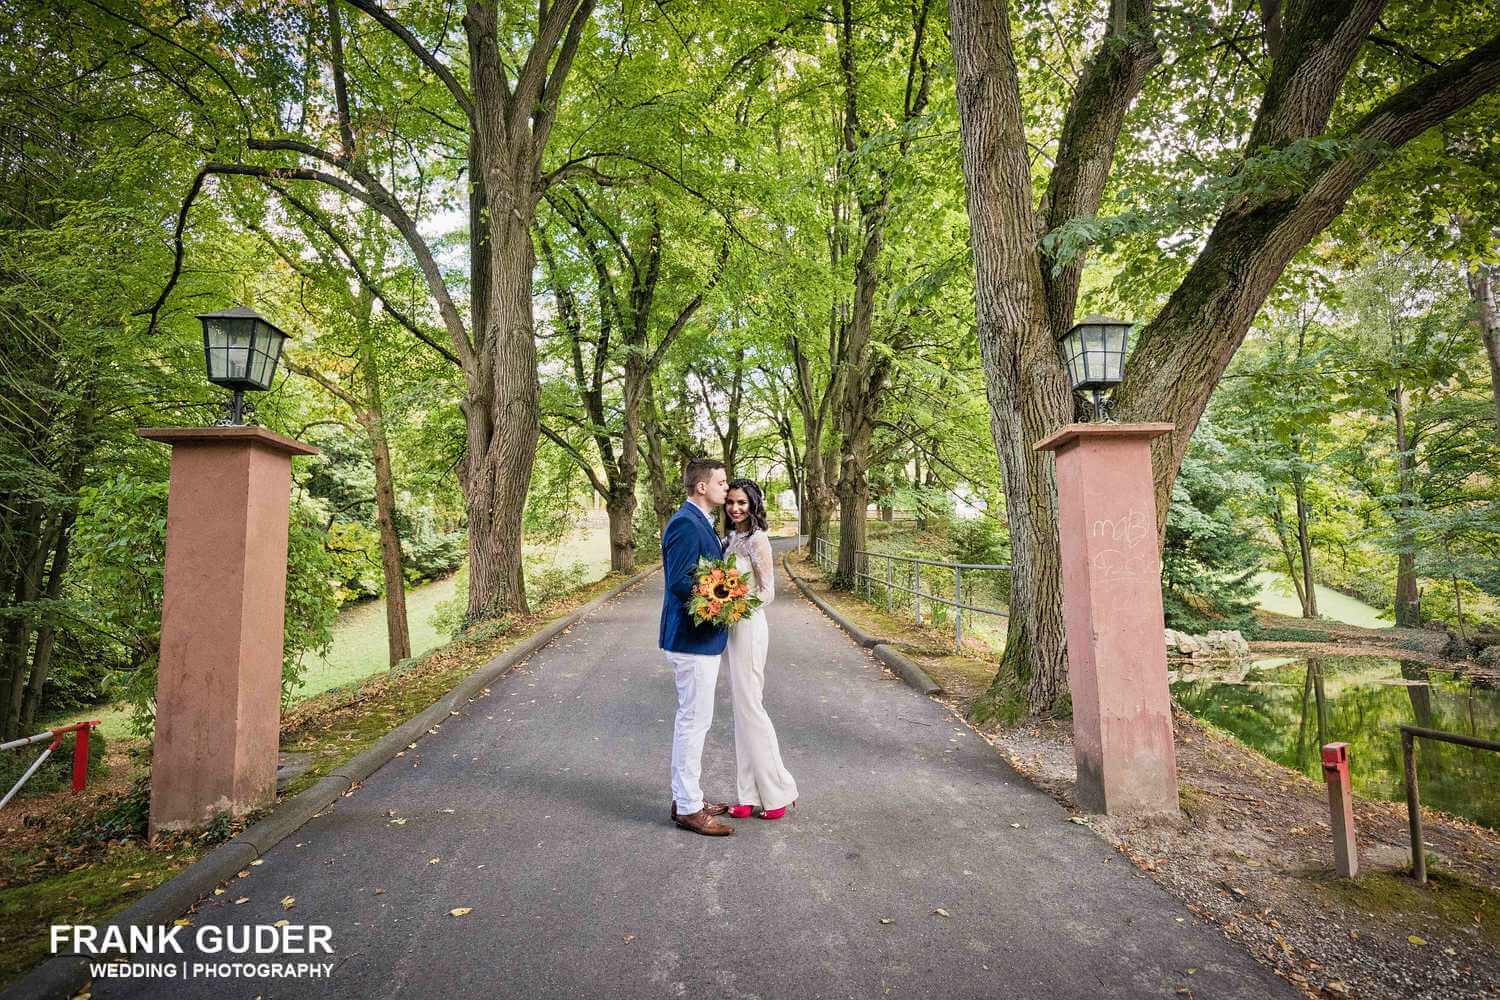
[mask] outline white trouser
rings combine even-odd
[[[700,782],[702,753],[706,737],[712,722],[715,692],[721,657],[717,655],[701,655],[663,651],[673,670],[678,700],[673,737],[671,776],[672,794],[680,817],[702,810],[704,802]]]
[[[730,628],[725,656],[730,672],[734,714],[737,769],[737,803],[774,809],[789,805],[799,797],[796,783],[782,761],[775,729],[763,705],[763,694],[768,643],[768,628],[764,612],[758,610],[749,618]]]

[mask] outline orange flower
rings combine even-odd
[[[715,618],[721,613],[722,605],[720,601],[716,600],[710,600],[707,605],[707,613],[710,618]]]
[[[731,589],[731,596],[737,598],[744,597],[748,592],[748,585],[742,583]]]
[[[724,570],[717,568],[715,568],[709,572],[709,579],[715,583],[721,583],[724,579]]]
[[[705,597],[713,597],[713,587],[710,581],[704,580],[696,589],[697,593]]]

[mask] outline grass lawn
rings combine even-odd
[[[1346,624],[1378,629],[1392,627],[1392,620],[1382,617],[1380,611],[1354,598],[1320,585],[1315,585],[1318,608],[1321,617]],[[1302,609],[1285,575],[1267,571],[1256,574],[1255,581],[1260,588],[1254,599],[1260,608],[1289,617],[1300,617]]]

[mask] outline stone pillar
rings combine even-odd
[[[274,801],[282,669],[291,456],[316,454],[318,449],[251,425],[201,428],[147,428],[137,434],[172,446],[158,685],[151,779],[150,831],[196,829],[221,811],[240,816]]]
[[[1177,812],[1178,800],[1161,593],[1161,571],[1150,441],[1173,430],[1173,424],[1071,424],[1036,444],[1036,450],[1055,452],[1062,584],[1077,773],[1076,798],[1082,809],[1115,815]]]

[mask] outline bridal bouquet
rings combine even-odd
[[[724,560],[710,560],[702,557],[695,572],[695,589],[687,604],[689,614],[695,624],[727,627],[740,621],[762,605],[761,599],[750,592],[751,574],[736,568],[736,557],[732,553]]]

